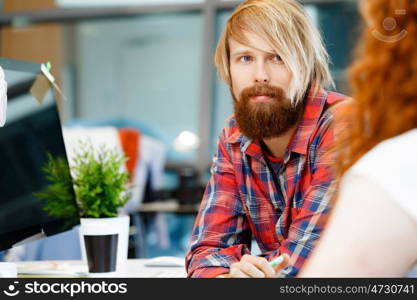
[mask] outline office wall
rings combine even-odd
[[[62,37],[61,26],[53,23],[48,24],[25,26],[2,27],[0,32],[1,36],[0,52],[0,56],[13,59],[17,59],[41,63],[49,61],[52,63],[53,67],[52,73],[60,80],[62,60]],[[3,10],[7,12],[32,11],[50,9],[55,7],[55,0],[39,0],[35,1],[25,0],[3,0]]]

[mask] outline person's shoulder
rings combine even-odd
[[[224,128],[233,128],[237,127],[236,125],[236,121],[235,116],[236,115],[232,114],[228,116],[225,121],[225,124]]]
[[[365,173],[367,174],[372,173],[372,175],[376,176],[381,173],[385,174],[398,172],[398,175],[405,172],[408,170],[411,172],[417,168],[417,128],[416,128],[381,142],[369,151],[352,166],[352,171],[356,173]]]
[[[322,90],[320,95],[324,95],[325,99],[323,110],[318,120],[316,131],[312,138],[315,138],[316,134],[322,136],[333,124],[337,117],[339,120],[339,115],[343,114],[343,110],[346,106],[352,99],[350,97],[340,93],[330,91],[326,91]]]
[[[325,106],[324,113],[327,116],[336,116],[342,113],[342,112],[353,100],[350,96],[344,95],[344,94],[332,91],[326,91],[326,102]]]
[[[402,150],[406,152],[414,153],[417,148],[417,128],[413,129],[405,132],[401,134],[386,140],[382,142],[377,146],[375,148],[376,151],[385,152],[391,151],[393,149]]]
[[[417,193],[417,186],[415,180],[415,171],[417,167],[417,129],[413,129],[397,136],[386,140],[380,143],[368,152],[353,165],[344,176],[347,181],[353,178],[359,178],[367,180],[378,186],[402,207],[403,207],[408,214],[417,220],[417,203],[414,198]]]
[[[325,91],[324,94],[326,98],[324,106],[323,111],[318,122],[318,133],[319,135],[322,131],[326,131],[333,123],[337,123],[338,127],[343,127],[344,123],[344,118],[345,112],[351,102],[353,101],[351,97],[337,92],[329,91]],[[337,118],[338,122],[334,122]]]
[[[223,139],[224,139],[229,142],[233,142],[232,143],[236,140],[238,140],[241,135],[241,133],[237,125],[237,122],[235,118],[234,114],[233,114],[226,118],[224,128],[223,126],[222,135]]]
[[[235,132],[239,131],[236,120],[234,114],[232,114],[226,118],[224,128],[223,126],[223,130],[224,132],[226,137],[233,135]]]
[[[352,98],[348,96],[341,93],[336,92],[332,91],[326,91],[326,102],[327,106],[331,107],[337,104],[340,104],[345,102],[346,101],[350,101]]]

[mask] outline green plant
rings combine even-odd
[[[61,157],[53,157],[49,152],[47,155],[47,162],[42,170],[47,174],[46,178],[51,182],[44,190],[34,195],[44,201],[43,209],[48,215],[59,218],[69,219],[70,223],[79,217],[78,209],[74,204],[74,193],[73,184],[68,164],[66,159]]]
[[[128,173],[122,170],[122,166],[126,160],[124,156],[115,150],[108,149],[103,145],[97,154],[90,143],[80,144],[83,151],[76,153],[74,160],[74,164],[71,169],[73,173],[75,192],[82,217],[96,218],[111,217],[117,216],[117,209],[125,204],[130,196],[126,191],[126,187],[128,182]]]
[[[80,143],[80,147],[81,151],[76,152],[71,165],[71,173],[73,179],[63,176],[63,173],[70,174],[70,172],[65,172],[65,167],[68,169],[66,161],[61,158],[55,158],[48,154],[48,161],[43,170],[47,175],[47,179],[51,182],[45,190],[36,195],[45,202],[44,208],[47,213],[52,216],[63,217],[70,217],[73,206],[73,194],[71,189],[74,188],[80,216],[88,218],[100,218],[113,217],[117,216],[117,209],[125,204],[129,198],[130,194],[125,190],[128,182],[128,173],[123,171],[122,167],[126,159],[125,157],[114,149],[108,149],[103,145],[97,153],[90,143]]]

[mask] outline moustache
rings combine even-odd
[[[280,100],[284,99],[285,93],[283,89],[282,88],[270,85],[254,85],[256,86],[249,87],[244,89],[241,93],[241,94],[240,98],[245,101],[247,101],[251,98],[259,96],[266,96],[274,99],[279,101]]]

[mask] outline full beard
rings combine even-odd
[[[238,101],[232,92],[234,100],[235,117],[240,130],[244,135],[253,140],[259,140],[272,138],[281,136],[297,124],[302,115],[304,106],[302,100],[296,105],[292,105],[291,101],[285,97],[285,92],[281,88],[268,85],[256,85],[245,89],[241,93]],[[273,100],[266,103],[256,103],[251,101],[251,98],[262,95],[267,96]]]

